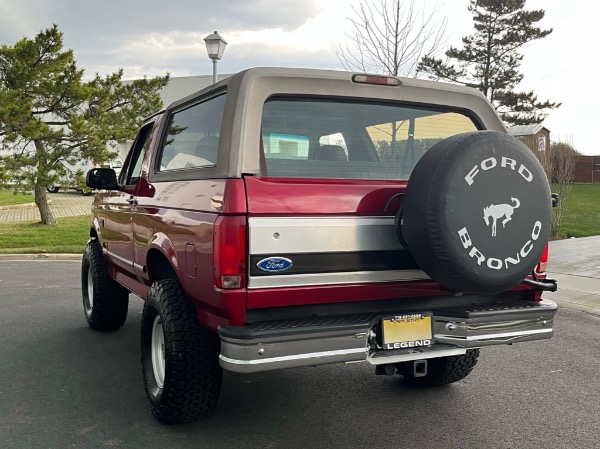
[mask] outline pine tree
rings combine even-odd
[[[451,46],[446,52],[447,60],[425,56],[419,65],[419,71],[429,74],[431,78],[450,81],[476,88],[488,97],[505,123],[512,125],[522,125],[542,122],[547,114],[547,110],[556,108],[561,104],[548,101],[539,101],[534,91],[525,92],[515,90],[524,77],[519,69],[524,56],[518,52],[527,43],[549,36],[553,29],[543,30],[535,25],[545,16],[544,10],[524,11],[525,0],[472,0],[468,10],[473,14],[475,33],[462,38],[463,46],[462,50]]]
[[[72,50],[63,50],[63,33],[54,25],[37,34],[33,39],[23,38],[13,46],[1,45],[0,50],[0,137],[4,150],[0,159],[0,181],[11,181],[17,191],[33,191],[43,224],[54,224],[55,220],[46,197],[46,190],[64,171],[63,161],[71,165],[79,160],[86,159],[104,162],[115,156],[111,146],[131,139],[144,118],[162,106],[158,92],[168,81],[168,76],[138,80],[128,83],[122,81],[123,70],[103,77],[97,74],[88,81],[84,80],[84,70],[78,68]]]

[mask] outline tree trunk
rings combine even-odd
[[[56,222],[49,205],[46,193],[46,186],[41,180],[46,179],[48,170],[45,161],[46,161],[45,157],[46,155],[44,142],[38,139],[34,140],[34,142],[38,159],[37,176],[34,190],[35,202],[40,213],[41,220],[41,224],[48,225],[55,224]]]
[[[46,188],[38,183],[36,183],[34,192],[35,194],[35,202],[37,206],[40,213],[41,220],[41,224],[48,225],[57,223],[55,219],[49,205],[46,193]]]

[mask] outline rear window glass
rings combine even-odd
[[[265,176],[282,177],[394,179],[407,179],[421,156],[436,143],[455,134],[477,130],[477,126],[470,117],[458,111],[437,110],[404,104],[378,103],[354,100],[340,101],[323,98],[276,98],[266,101],[263,109],[262,134],[265,163],[261,174]]]

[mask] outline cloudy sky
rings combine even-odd
[[[24,36],[30,37],[55,22],[64,33],[66,47],[73,49],[79,65],[91,74],[98,72],[104,75],[123,67],[126,78],[169,73],[173,76],[212,74],[212,66],[202,39],[216,29],[229,42],[223,59],[219,64],[219,73],[232,73],[254,66],[278,66],[343,69],[336,55],[337,48],[347,40],[345,33],[350,31],[349,17],[353,16],[352,7],[360,0],[179,0],[167,3],[149,0],[109,0],[99,1],[63,0],[0,0],[0,44],[11,45]],[[552,138],[570,141],[583,154],[600,154],[596,136],[600,126],[600,95],[594,75],[597,47],[600,43],[600,26],[587,0],[527,0],[526,9],[545,9],[546,16],[539,26],[555,29],[553,33],[544,39],[529,44],[524,50],[522,90],[535,90],[540,100],[562,101],[562,106],[549,114],[544,124],[552,132]],[[437,20],[447,19],[446,42],[460,46],[460,38],[472,32],[472,17],[467,8],[469,0],[417,0],[427,11],[438,5]]]

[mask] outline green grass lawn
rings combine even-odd
[[[36,222],[28,222],[0,224],[0,253],[20,254],[57,253],[78,253],[82,254],[89,235],[90,217],[84,216],[59,218],[57,225],[42,225]]]
[[[34,195],[32,194],[14,193],[14,191],[6,189],[0,189],[0,206],[14,205],[30,203],[34,203]]]
[[[565,202],[565,209],[562,220],[558,230],[559,237],[583,237],[595,235],[600,235],[600,183],[594,184],[573,184],[572,188]]]

